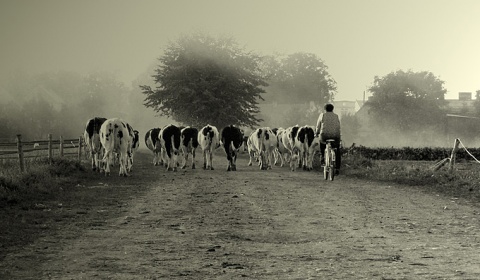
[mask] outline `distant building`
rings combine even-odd
[[[345,100],[341,101],[336,101],[332,102],[335,108],[333,111],[339,115],[340,119],[344,116],[349,115],[355,115],[360,109],[363,105],[364,102],[360,100],[352,101],[348,101]]]
[[[475,101],[472,97],[472,92],[459,92],[458,99],[446,99],[444,105],[443,109],[447,112],[447,114],[464,116],[468,116],[472,117],[477,115],[475,108]]]

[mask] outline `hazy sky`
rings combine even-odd
[[[480,89],[480,0],[314,0],[233,0],[158,0],[154,1],[138,0],[0,0],[0,76],[16,69],[29,69],[38,72],[64,70],[76,71],[83,74],[99,70],[113,71],[121,81],[128,85],[149,67],[161,54],[168,41],[177,39],[179,35],[200,31],[213,35],[231,35],[248,50],[258,51],[263,54],[305,52],[314,53],[325,62],[338,87],[337,100],[362,99],[365,88],[371,85],[375,76],[382,76],[397,70],[429,71],[444,81],[448,91],[447,98],[457,98],[459,90],[474,92]]]

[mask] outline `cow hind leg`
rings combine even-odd
[[[192,169],[195,169],[195,151],[193,151],[192,158]]]
[[[128,161],[128,156],[124,155],[120,155],[119,162],[120,168],[119,172],[119,176],[122,176],[127,177],[128,175],[127,169]]]
[[[96,171],[96,161],[95,156],[92,151],[91,156],[91,162],[92,170],[95,171]]]
[[[206,170],[207,165],[207,161],[206,150],[204,150],[203,153],[203,169]]]
[[[188,153],[185,153],[183,165],[182,165],[181,169],[186,169],[188,158]]]
[[[108,153],[105,153],[103,160],[102,158],[104,168],[105,176],[110,176],[110,170],[111,152],[106,152]]]
[[[209,164],[208,164],[209,166],[209,170],[214,170],[213,163],[213,153],[211,150],[209,153]]]

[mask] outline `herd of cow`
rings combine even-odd
[[[227,171],[235,171],[237,156],[241,147],[250,155],[249,167],[256,161],[262,170],[270,169],[279,162],[282,167],[288,161],[291,170],[295,171],[297,167],[301,167],[305,170],[313,170],[313,156],[319,149],[319,138],[315,136],[313,126],[294,126],[287,128],[275,128],[263,127],[255,129],[249,135],[245,135],[244,130],[234,125],[226,126],[219,131],[215,126],[207,125],[199,130],[190,126],[184,127],[169,124],[162,128],[152,128],[145,135],[145,144],[153,153],[153,165],[165,165],[168,170],[176,171],[178,167],[187,168],[189,154],[192,156],[190,168],[195,169],[195,152],[199,145],[203,155],[203,169],[213,170],[213,156],[216,149],[222,147],[227,157],[228,163]],[[98,116],[87,121],[84,134],[84,140],[91,157],[92,169],[105,172],[105,175],[110,175],[110,168],[117,160],[120,166],[119,176],[129,176],[133,165],[133,157],[139,146],[139,132],[133,129],[131,125],[118,118],[106,119]]]

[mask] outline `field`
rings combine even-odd
[[[132,177],[126,178],[116,176],[106,177],[89,171],[87,162],[81,163],[85,170],[65,172],[71,176],[53,175],[49,186],[37,187],[27,201],[13,195],[3,200],[0,214],[1,228],[0,279],[445,279],[480,279],[479,265],[480,209],[468,193],[453,195],[443,190],[376,180],[383,174],[365,175],[379,165],[394,168],[392,162],[376,162],[363,159],[355,162],[346,160],[351,166],[333,182],[324,181],[320,172],[291,171],[286,167],[261,172],[256,166],[248,167],[245,153],[238,159],[238,172],[227,172],[224,155],[220,151],[215,159],[215,171],[185,169],[175,173],[151,165],[151,155],[142,153],[137,156]],[[434,176],[448,176],[446,172],[429,173],[418,164],[428,165],[434,163],[413,163],[397,164],[397,174],[429,174]],[[362,169],[353,168],[355,164],[369,167]],[[60,169],[67,169],[60,160]],[[197,155],[197,167],[201,160]]]

